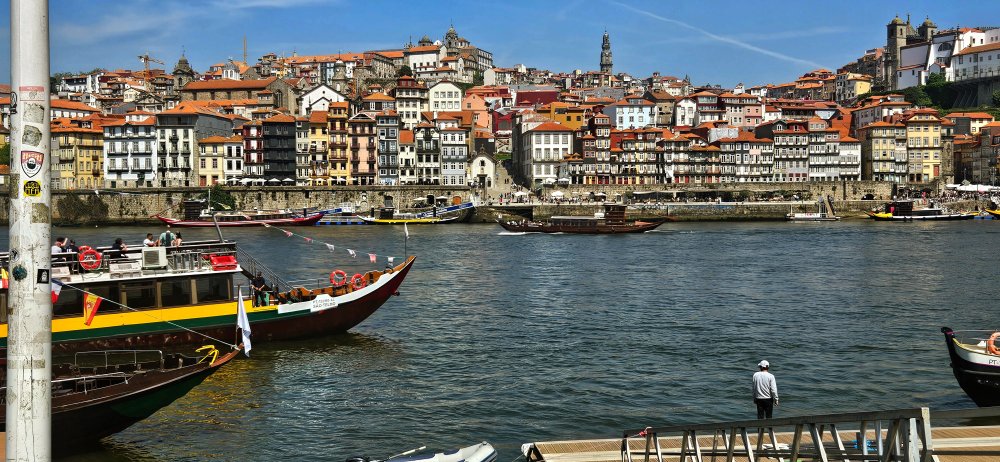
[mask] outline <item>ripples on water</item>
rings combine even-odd
[[[1000,224],[989,222],[883,224],[857,221],[828,224],[666,224],[654,233],[621,236],[511,235],[492,225],[410,227],[409,251],[419,257],[398,296],[351,333],[318,340],[255,345],[252,359],[231,363],[183,399],[123,433],[108,439],[104,450],[74,460],[340,460],[359,453],[382,458],[419,445],[441,450],[487,440],[499,447],[501,459],[513,459],[521,442],[556,439],[619,436],[622,429],[679,422],[742,419],[754,416],[749,381],[758,360],[771,361],[782,397],[779,415],[928,406],[939,408],[972,406],[952,378],[939,327],[986,328],[998,326],[992,301],[998,275],[995,255]],[[402,256],[403,242],[399,227],[303,227],[296,231],[339,246],[335,255],[273,230],[234,230],[226,234],[289,278],[326,276],[335,266],[354,271],[371,267],[339,250],[346,248]],[[58,229],[53,232],[108,245],[117,235],[138,243],[146,228],[80,229]],[[215,230],[184,230],[186,240],[212,236]]]

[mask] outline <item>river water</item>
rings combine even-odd
[[[102,449],[67,460],[342,460],[357,453],[382,458],[420,445],[443,450],[486,440],[497,446],[502,462],[516,458],[521,443],[544,440],[620,436],[621,430],[649,425],[753,418],[750,378],[759,359],[769,359],[782,397],[776,416],[928,406],[939,408],[973,407],[952,376],[940,326],[964,329],[998,327],[995,293],[1000,269],[996,259],[1000,222],[979,220],[947,223],[877,223],[863,220],[816,224],[762,223],[668,223],[653,233],[611,236],[509,235],[494,225],[411,226],[407,251],[419,257],[397,296],[351,333],[308,341],[255,344],[251,357],[231,363],[185,397],[141,423],[106,440]],[[366,253],[403,256],[403,231],[395,226],[300,227],[294,231],[337,246],[336,253],[273,229],[239,229],[225,233],[289,279],[326,276],[333,268],[368,269]],[[156,227],[56,228],[52,234],[73,236],[79,243],[109,245],[116,236],[137,243]],[[183,230],[186,240],[213,237],[214,230]],[[359,251],[355,261],[342,251],[348,247]]]

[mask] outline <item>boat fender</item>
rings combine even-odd
[[[86,270],[94,270],[100,267],[102,258],[100,253],[88,246],[80,246],[80,252],[78,255],[78,259],[81,267]]]
[[[348,280],[346,272],[338,269],[331,272],[330,275],[330,283],[336,287],[340,287],[344,285]]]
[[[995,343],[998,338],[1000,338],[1000,332],[994,332],[989,339],[986,344],[988,353],[994,355],[1000,355],[1000,349],[998,349]]]
[[[363,288],[367,285],[367,282],[362,274],[357,273],[351,277],[350,281],[352,286],[355,290],[359,290]]]

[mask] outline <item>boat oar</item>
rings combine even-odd
[[[391,460],[395,458],[400,457],[407,456],[419,451],[426,449],[426,446],[420,446],[422,447],[415,448],[392,456],[385,459],[383,459],[383,462]]]

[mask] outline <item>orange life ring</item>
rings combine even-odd
[[[994,355],[1000,355],[1000,351],[995,344],[995,342],[1000,336],[1000,332],[994,332],[989,339],[986,344],[987,350],[988,353]]]
[[[102,258],[100,253],[88,246],[81,246],[80,251],[78,255],[78,259],[81,267],[86,270],[94,270],[100,267]]]
[[[367,282],[362,274],[358,273],[354,274],[350,281],[353,288],[357,290],[364,288],[367,284]]]
[[[346,272],[338,269],[331,272],[330,275],[330,283],[336,287],[340,287],[344,285],[348,280]]]

